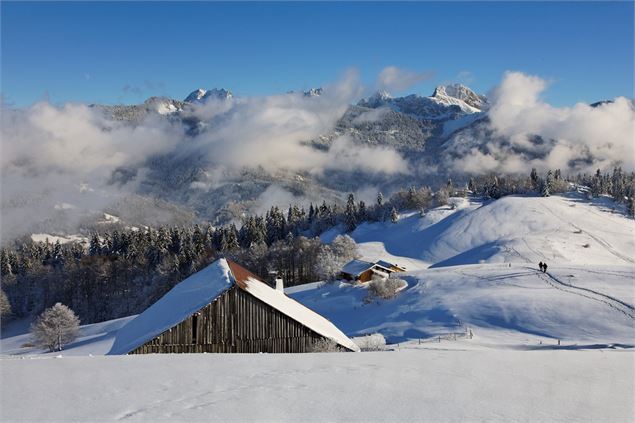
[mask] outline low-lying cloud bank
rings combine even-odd
[[[635,170],[635,110],[632,99],[621,97],[594,107],[581,102],[571,107],[555,107],[543,101],[540,96],[548,86],[547,80],[517,72],[507,72],[499,86],[495,88],[490,96],[491,107],[489,111],[490,127],[495,135],[492,139],[478,140],[485,149],[473,147],[469,153],[455,161],[454,169],[472,172],[499,171],[516,173],[524,172],[533,167],[543,170],[557,168],[571,172],[593,172],[596,168],[606,169],[618,165],[629,171]],[[544,142],[536,143],[536,136],[540,136]]]
[[[62,209],[66,215],[97,211],[119,199],[122,194],[133,192],[143,175],[146,160],[161,154],[184,158],[195,157],[212,168],[221,168],[224,172],[208,172],[210,180],[201,182],[202,187],[222,185],[225,170],[237,170],[245,167],[258,168],[271,172],[283,169],[320,175],[331,169],[339,169],[390,174],[408,172],[408,164],[398,153],[387,147],[357,147],[346,137],[335,139],[328,150],[313,148],[308,141],[330,132],[352,102],[360,98],[364,91],[356,72],[350,70],[338,81],[325,87],[321,96],[307,96],[302,93],[291,93],[261,97],[235,98],[208,101],[188,108],[191,117],[201,122],[195,136],[191,134],[181,120],[171,119],[152,113],[134,124],[110,119],[101,108],[78,104],[53,105],[43,101],[25,109],[15,109],[2,105],[2,236],[19,234],[32,223],[50,221],[52,210],[63,203],[73,206]],[[137,178],[117,178],[123,184],[111,185],[113,171],[127,168],[135,169]]]
[[[53,105],[43,101],[25,109],[13,109],[3,104],[1,133],[2,197],[2,237],[13,236],[33,227],[33,222],[48,222],[54,214],[72,215],[98,211],[134,191],[143,175],[146,160],[157,155],[196,157],[210,166],[207,179],[193,188],[205,189],[222,184],[226,170],[237,170],[244,167],[261,168],[267,171],[290,170],[319,176],[331,170],[365,172],[386,177],[418,174],[424,183],[425,174],[417,171],[416,159],[406,159],[388,146],[362,146],[343,136],[334,139],[327,150],[315,148],[308,142],[331,132],[348,107],[367,93],[355,72],[350,71],[340,80],[326,87],[321,96],[307,96],[302,93],[216,100],[193,106],[189,113],[201,123],[195,135],[179,120],[151,113],[139,122],[132,124],[111,119],[99,108],[78,104]],[[482,173],[487,171],[528,172],[530,168],[590,171],[620,164],[627,170],[635,170],[633,144],[635,113],[631,100],[623,98],[595,107],[584,104],[561,108],[553,107],[539,98],[548,85],[544,79],[510,71],[491,94],[488,126],[495,137],[470,141],[474,144],[451,163],[435,163],[441,169]],[[402,90],[429,77],[425,74],[388,67],[378,77],[376,87]],[[122,178],[123,184],[111,185],[113,171],[124,168],[136,169],[136,178]],[[389,110],[377,109],[358,116],[356,123],[380,121]],[[541,144],[531,141],[539,134],[545,141]]]

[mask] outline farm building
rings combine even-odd
[[[350,281],[361,282],[367,282],[371,280],[374,275],[383,277],[387,277],[394,272],[402,272],[406,270],[404,267],[381,260],[376,262],[370,262],[359,260],[352,260],[343,267],[340,273],[340,278]]]
[[[234,262],[224,259],[220,259],[181,282],[145,311],[131,321],[119,331],[109,354],[180,353],[200,353],[207,352],[230,353],[289,353],[310,352],[317,341],[327,338],[332,340],[344,350],[359,351],[358,347],[327,319],[285,295],[280,285],[277,289],[272,288],[258,277]]]

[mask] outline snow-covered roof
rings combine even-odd
[[[376,262],[369,262],[356,259],[349,262],[340,270],[344,273],[358,277],[362,273],[370,269],[380,269],[390,273],[394,270],[390,269],[395,266],[405,270],[402,266],[396,265],[383,260],[380,260]]]
[[[235,284],[240,288],[320,335],[330,338],[342,346],[355,351],[359,351],[358,346],[327,319],[287,296],[281,291],[275,290],[248,271],[234,262],[223,259],[219,259],[204,269],[187,278],[177,285],[154,304],[118,331],[113,346],[108,354],[125,354],[154,338],[168,329],[176,325],[206,305]]]
[[[397,264],[386,262],[388,261],[382,260],[380,260],[374,263],[378,265],[387,269],[391,269],[391,267],[397,267],[397,268],[405,270],[405,267],[402,266]]]
[[[185,319],[208,304],[215,298],[234,284],[227,261],[220,259],[179,283],[155,303],[118,331],[117,335],[109,354],[126,354],[132,350],[157,336]]]
[[[332,339],[340,345],[354,351],[359,351],[359,347],[332,323],[324,317],[286,295],[282,291],[274,289],[265,283],[259,280],[251,273],[242,278],[235,272],[238,285],[244,290],[277,310],[293,319],[322,336]],[[244,271],[244,269],[230,261],[230,267],[232,271],[237,267]]]
[[[343,267],[341,271],[348,274],[355,276],[359,275],[365,271],[372,268],[376,264],[356,259],[349,262]]]
[[[386,272],[382,269],[373,268],[372,273],[380,276],[384,278],[388,278],[389,276],[389,272]]]

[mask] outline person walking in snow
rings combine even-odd
[[[543,265],[543,273],[546,273],[547,271],[547,265],[546,261]]]
[[[543,263],[541,262],[539,262],[539,268],[542,273],[543,270]]]

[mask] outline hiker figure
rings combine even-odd
[[[547,263],[544,263],[543,266],[543,273],[546,273],[547,269]]]
[[[543,263],[541,262],[539,262],[539,265],[540,271],[543,271]]]

